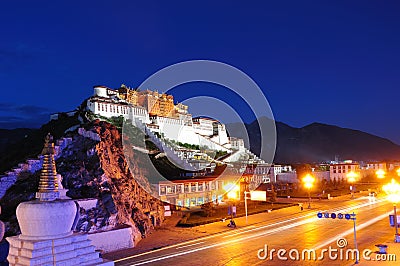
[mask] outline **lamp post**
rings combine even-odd
[[[400,242],[400,238],[398,232],[397,213],[396,205],[400,200],[400,184],[398,183],[393,179],[392,179],[391,183],[387,184],[382,187],[383,191],[388,194],[388,200],[393,203],[394,213],[394,218],[395,236],[395,240],[394,242],[398,243]]]
[[[304,184],[304,185],[308,190],[308,195],[309,199],[308,206],[309,210],[311,207],[311,196],[310,192],[312,187],[315,180],[315,179],[311,174],[307,174],[302,180]]]
[[[354,192],[353,194],[354,188],[354,184],[356,180],[357,175],[358,176],[355,172],[351,171],[346,175],[347,177],[347,179],[350,184],[353,184],[350,187],[351,197],[353,200],[354,196]]]
[[[247,203],[247,199],[249,199],[251,198],[248,198],[248,194],[250,197],[251,193],[248,191],[244,191],[245,207],[246,225],[248,222],[248,212]]]

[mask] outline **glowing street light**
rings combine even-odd
[[[233,200],[238,199],[238,193],[240,189],[238,185],[233,183],[227,183],[224,187],[224,189],[227,193],[227,198]]]
[[[386,173],[383,169],[380,169],[376,171],[376,174],[379,179],[383,179],[385,177]]]
[[[398,176],[400,176],[400,169],[399,167],[396,171]]]
[[[350,186],[351,198],[354,198],[354,194],[353,192],[354,188],[354,184],[356,181],[357,176],[358,178],[358,174],[352,171],[351,171],[346,175],[347,177],[347,181],[353,185]]]
[[[392,179],[391,183],[387,184],[382,187],[383,191],[388,194],[388,200],[392,202],[393,203],[394,213],[394,218],[395,236],[395,241],[396,243],[400,242],[400,238],[398,233],[397,214],[396,205],[400,200],[400,184],[398,183],[393,179]]]
[[[310,191],[313,186],[314,182],[315,182],[315,178],[312,175],[308,174],[302,179],[302,183],[303,182],[305,187],[308,189],[308,193],[309,199],[308,208],[311,208],[311,198]]]

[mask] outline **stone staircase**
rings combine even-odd
[[[194,171],[199,170],[185,158],[183,158],[181,154],[176,151],[175,148],[170,145],[164,141],[154,134],[151,130],[146,127],[145,126],[145,131],[148,136],[149,136],[151,140],[157,147],[159,149],[164,152],[169,159],[173,161],[173,163],[181,168],[186,170],[189,171]]]

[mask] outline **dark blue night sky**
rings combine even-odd
[[[220,61],[236,67],[248,74],[262,89],[270,104],[276,120],[298,127],[314,122],[319,122],[357,129],[388,138],[400,145],[399,101],[400,92],[400,3],[395,1],[161,1],[3,1],[0,5],[0,83],[2,95],[0,102],[0,127],[35,126],[46,120],[51,112],[72,110],[91,94],[93,85],[100,84],[115,88],[123,83],[135,88],[149,76],[163,67],[186,60],[205,59]],[[173,96],[178,100],[212,90],[221,99],[230,98],[216,87],[203,84],[191,84],[184,90],[177,88]]]

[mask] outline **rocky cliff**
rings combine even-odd
[[[121,133],[113,126],[105,122],[101,122],[97,120],[93,125],[94,130],[98,133],[101,138],[101,142],[96,145],[96,153],[99,159],[101,167],[104,173],[102,176],[102,184],[106,183],[109,187],[111,194],[116,206],[117,214],[117,220],[119,224],[129,224],[136,229],[135,241],[138,235],[145,236],[149,229],[162,223],[163,219],[164,211],[163,205],[161,201],[151,196],[147,191],[151,190],[150,185],[147,181],[147,173],[144,168],[140,167],[143,156],[148,156],[137,151],[131,150],[128,154],[131,158],[131,167],[129,167],[123,152]],[[147,186],[145,190],[142,186]]]

